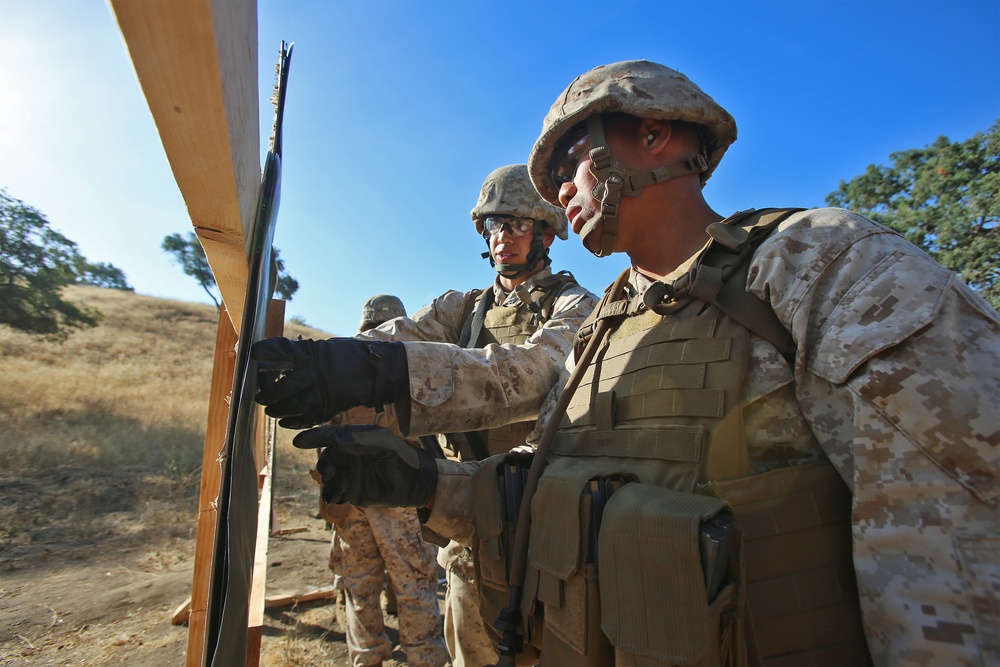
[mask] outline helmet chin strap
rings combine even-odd
[[[617,240],[618,210],[621,196],[638,197],[646,186],[664,182],[673,178],[690,174],[702,173],[708,170],[707,159],[700,153],[682,162],[662,167],[643,173],[625,166],[612,157],[605,136],[602,117],[598,114],[588,117],[588,133],[592,147],[589,153],[591,160],[590,171],[598,182],[591,194],[600,204],[600,211],[582,227],[580,235],[585,247],[598,257],[608,256],[614,252]],[[594,251],[586,245],[587,238],[598,229],[602,229],[599,247]]]
[[[495,268],[498,274],[509,279],[517,279],[531,272],[539,261],[543,261],[543,267],[552,264],[543,241],[543,225],[541,221],[535,220],[532,243],[528,254],[526,263],[518,264],[497,263],[489,251],[482,253],[482,257],[489,260],[491,267]],[[489,246],[489,236],[487,232],[483,237]]]

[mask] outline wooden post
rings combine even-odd
[[[260,490],[253,574],[250,593],[247,641],[247,667],[257,667],[259,663],[264,620],[268,543],[272,507],[275,446],[275,420],[267,417],[260,409],[258,416],[256,457]],[[285,302],[280,300],[272,300],[267,314],[266,337],[279,336],[283,334]]]
[[[225,443],[225,436],[228,420],[229,402],[235,366],[235,349],[238,337],[225,306],[222,307],[218,327],[209,402],[209,409],[203,455],[201,485],[199,498],[197,535],[189,621],[188,642],[185,663],[187,667],[197,667],[205,664],[206,615],[211,581],[212,561],[218,516],[216,504],[221,485],[221,473],[220,456]]]
[[[221,486],[222,469],[220,459],[225,440],[229,408],[229,400],[235,366],[235,350],[238,337],[223,306],[218,328],[203,459],[194,571],[190,604],[188,642],[185,663],[187,667],[199,667],[205,664],[206,616],[211,580],[211,568],[218,517],[216,504]],[[266,580],[266,565],[272,493],[274,434],[274,423],[260,411],[258,425],[255,455],[260,478],[260,491],[253,584],[251,592],[247,666],[256,666],[259,662]],[[282,335],[285,301],[271,300],[267,316],[266,333],[268,337]]]
[[[224,448],[235,361],[235,346],[249,277],[247,251],[261,176],[260,157],[257,28],[257,0],[109,0],[195,230],[205,250],[224,303],[218,329],[204,451],[186,665],[205,665],[207,616],[218,515],[216,504],[221,485],[220,457]],[[262,472],[259,507],[264,518],[258,523],[257,556],[263,555],[258,585],[264,585],[273,470],[266,457],[274,452],[259,444],[265,429],[258,428],[257,469]],[[284,304],[275,310],[278,334],[282,331]],[[247,652],[259,660],[259,632],[256,651]],[[258,570],[255,559],[254,587],[258,584]],[[262,587],[258,606],[263,609]]]

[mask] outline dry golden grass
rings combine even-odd
[[[0,582],[0,664],[72,664],[182,664],[188,629],[170,625],[170,615],[191,591],[199,486],[218,314],[214,307],[96,288],[72,288],[65,297],[102,310],[105,320],[95,328],[73,332],[63,345],[0,327]],[[278,428],[272,509],[279,525],[307,529],[269,539],[268,593],[294,591],[306,585],[329,585],[329,533],[317,515],[318,489],[307,472],[315,463],[316,452],[297,450],[289,444],[293,433]],[[262,664],[297,666],[348,663],[343,634],[329,600],[270,610],[265,617]],[[285,335],[324,338],[324,332],[288,323]]]
[[[50,342],[0,326],[0,357],[4,366],[0,386],[0,470],[41,470],[70,464],[99,470],[133,466],[184,475],[196,472],[201,462],[218,315],[213,306],[148,297],[128,292],[90,287],[68,288],[67,299],[97,308],[105,315],[101,325],[72,333],[64,344]],[[289,323],[286,336],[324,337],[328,334]]]

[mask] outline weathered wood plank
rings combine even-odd
[[[272,507],[276,429],[275,420],[264,415],[263,409],[258,410],[256,461],[260,488],[254,562],[249,603],[246,666],[253,667],[259,666],[264,619],[268,545]],[[268,308],[265,334],[269,337],[282,336],[284,328],[285,301],[272,299]]]
[[[235,328],[241,320],[248,273],[247,246],[261,174],[260,157],[257,34],[257,9],[255,0],[110,0],[178,186],[185,201],[193,225],[203,245]]]
[[[198,521],[186,657],[186,667],[194,667],[205,664],[206,619],[211,581],[213,555],[218,517],[217,500],[221,486],[222,469],[220,463],[228,420],[229,402],[235,365],[235,348],[238,336],[223,305],[218,327],[209,402],[208,420],[206,429],[198,510]]]

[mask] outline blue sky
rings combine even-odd
[[[710,203],[722,215],[753,206],[823,206],[825,196],[872,163],[886,163],[893,151],[925,146],[942,134],[957,141],[989,128],[1000,116],[1000,0],[676,1],[436,0],[259,0],[258,17],[262,150],[270,133],[273,69],[280,40],[295,41],[286,106],[282,197],[275,242],[290,272],[302,286],[285,311],[333,334],[353,334],[365,298],[376,293],[398,294],[411,313],[448,289],[483,287],[494,277],[468,216],[485,176],[497,166],[525,161],[551,103],[573,78],[596,65],[632,58],[655,60],[685,73],[736,117],[740,135],[705,190]],[[96,0],[0,0],[0,44],[6,65],[0,72],[0,187],[42,211],[54,227],[76,242],[88,260],[115,263],[139,293],[208,303],[200,287],[159,249],[163,236],[192,229],[109,4]],[[626,255],[596,259],[574,238],[553,245],[554,268],[571,270],[583,284],[598,293],[628,264]]]

